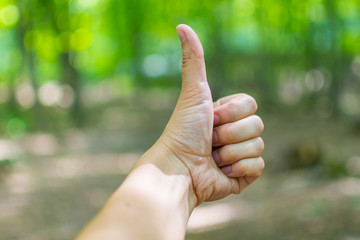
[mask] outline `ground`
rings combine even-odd
[[[232,196],[220,201],[207,203],[195,210],[189,222],[187,240],[208,239],[289,239],[293,240],[308,239],[328,239],[351,240],[360,239],[360,179],[356,177],[360,172],[360,135],[351,130],[350,124],[345,124],[343,119],[324,119],[313,116],[292,116],[288,114],[259,112],[265,123],[264,139],[266,146],[264,157],[266,164],[266,170],[260,179],[238,196]],[[127,104],[110,106],[100,111],[89,126],[83,130],[67,129],[57,135],[46,133],[32,133],[19,140],[4,139],[0,141],[2,155],[7,154],[15,159],[15,165],[1,171],[0,190],[0,235],[3,240],[18,239],[34,240],[51,239],[72,239],[95,214],[124,179],[131,166],[146,149],[152,145],[161,132],[171,113],[172,102],[165,104],[160,101],[152,104]]]

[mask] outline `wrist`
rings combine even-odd
[[[130,175],[136,170],[140,167],[144,165],[151,165],[159,170],[159,174],[163,175],[163,181],[167,182],[171,182],[173,184],[172,188],[182,192],[186,196],[186,200],[187,212],[188,218],[197,204],[197,198],[193,187],[192,178],[189,170],[185,164],[180,160],[171,148],[171,147],[167,145],[164,138],[160,136],[160,139],[139,159],[131,171]]]
[[[135,222],[127,224],[125,231],[134,232],[128,228],[139,225],[146,226],[134,239],[178,239],[173,237],[175,236],[184,239],[188,218],[196,204],[196,198],[193,192],[191,177],[189,172],[186,167],[182,164],[170,150],[159,141],[154,146],[147,151],[138,161],[120,188],[114,194],[112,202],[123,209],[122,213],[126,213],[128,221],[132,219],[136,220]],[[136,224],[137,221],[144,221],[141,223]]]
[[[188,170],[183,166],[167,148],[159,143],[157,143],[142,156],[136,164],[124,182],[116,191],[99,214],[77,239],[118,239],[118,237],[126,239],[184,239],[188,219],[196,203],[193,192],[191,177]]]

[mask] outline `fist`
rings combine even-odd
[[[225,97],[213,103],[210,89],[207,81],[203,49],[200,41],[195,32],[186,25],[179,25],[177,29],[182,46],[183,60],[182,67],[182,89],[176,107],[160,140],[176,157],[174,161],[180,162],[186,169],[191,177],[193,191],[196,198],[197,205],[205,201],[210,201],[223,198],[233,193],[237,194],[259,177],[264,169],[264,162],[261,156],[265,145],[260,137],[264,128],[263,122],[258,116],[254,115],[257,109],[257,104],[253,98],[245,94],[237,94]]]
[[[264,127],[263,123],[260,117],[254,115],[257,109],[256,101],[251,97],[245,94],[236,94],[221,99],[214,103],[214,129],[212,143],[216,150],[213,151],[212,155],[215,162],[225,175],[229,177],[243,177],[243,180],[249,184],[256,178],[260,176],[265,166],[262,158],[260,157],[264,149],[264,142],[260,136],[263,131]]]

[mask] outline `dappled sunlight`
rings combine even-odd
[[[15,158],[20,154],[21,154],[23,150],[21,148],[15,141],[8,140],[4,139],[0,139],[0,160],[5,159],[10,159]]]
[[[16,96],[17,100],[21,107],[28,109],[34,106],[36,100],[35,97],[35,93],[32,87],[29,83],[24,83],[17,86],[16,92]]]
[[[324,87],[325,83],[325,78],[322,72],[316,69],[313,69],[306,73],[305,78],[305,86],[311,91],[315,91],[315,92],[319,91]]]
[[[325,90],[326,90],[330,87],[332,79],[331,73],[325,68],[319,69],[310,69],[309,71],[305,72],[294,69],[288,67],[283,69],[279,74],[279,80],[280,84],[278,89],[280,97],[284,104],[293,105],[298,104],[304,98],[308,95]]]
[[[70,86],[66,85],[60,85],[55,82],[48,82],[41,86],[39,89],[38,95],[39,101],[42,105],[47,106],[59,106],[64,108],[68,108],[73,104],[74,98],[74,94],[73,90]]]
[[[78,7],[82,10],[85,10],[92,7],[95,7],[99,1],[100,0],[76,0],[78,1],[74,1],[77,7]]]
[[[82,29],[78,29],[75,33],[72,34],[70,41],[72,48],[78,51],[84,50],[90,47],[92,40],[92,34],[89,30],[85,28],[80,28]]]
[[[184,21],[197,32],[205,49],[206,71],[213,99],[241,92],[252,95],[258,103],[258,114],[264,120],[265,128],[264,135],[266,168],[262,177],[238,196],[231,196],[221,201],[206,203],[195,209],[188,224],[189,240],[269,239],[360,240],[360,19],[360,0],[262,1],[248,0],[210,1],[184,1],[79,0],[31,1],[0,0],[0,239],[71,239],[89,221],[126,177],[136,161],[161,136],[176,104],[181,88],[182,51],[175,27]],[[157,200],[164,199],[157,192]]]
[[[0,9],[0,23],[1,23],[8,27],[15,25],[19,20],[20,18],[20,12],[18,6],[14,5],[8,5]]]
[[[341,96],[340,97],[340,105],[341,109],[345,114],[352,115],[356,115],[360,114],[360,98],[359,93],[356,89],[350,88],[342,92]]]
[[[337,199],[341,198],[345,196],[360,196],[360,179],[358,178],[344,178],[336,182],[332,183],[325,187],[323,191],[324,191],[326,197],[330,199]]]
[[[289,78],[282,82],[282,83],[279,87],[279,94],[281,98],[281,99],[285,104],[289,104],[290,105],[295,104],[299,102],[302,96],[303,92],[303,87],[299,79],[293,79]]]
[[[28,153],[39,156],[46,156],[55,154],[59,149],[60,147],[56,138],[52,135],[43,133],[44,134],[33,134],[28,136],[23,140],[24,144],[24,149],[26,149],[27,153]]]
[[[106,201],[141,155],[141,152],[116,153],[112,150],[107,149],[108,145],[98,146],[99,142],[110,141],[119,141],[119,145],[124,145],[128,142],[133,131],[119,131],[116,139],[111,135],[104,136],[102,131],[92,129],[88,131],[73,128],[64,132],[63,139],[58,139],[53,135],[46,133],[30,134],[19,140],[0,140],[0,151],[3,151],[3,156],[13,156],[17,158],[25,154],[31,155],[24,168],[15,167],[4,179],[5,200],[0,203],[0,219],[2,225],[9,226],[12,218],[32,219],[33,212],[28,209],[37,209],[44,222],[50,219],[56,222],[56,228],[49,225],[49,233],[33,232],[33,236],[49,236],[50,232],[68,236],[69,232],[75,234]],[[271,165],[277,162],[282,164],[289,159],[281,160],[273,156],[281,156],[282,147],[287,146],[289,139],[289,134],[295,138],[292,133],[293,122],[283,123],[280,132],[274,124],[278,122],[278,118],[274,116],[274,121],[268,120],[269,132],[276,139],[269,143],[271,152],[264,157],[270,165],[270,169],[252,188],[246,189],[242,195],[230,197],[220,202],[208,203],[194,210],[188,225],[189,234],[211,235],[215,232],[222,231],[234,232],[239,231],[244,234],[254,234],[254,229],[248,225],[250,221],[262,226],[262,232],[256,232],[257,236],[270,235],[277,231],[277,226],[290,226],[294,225],[306,234],[323,234],[334,217],[348,221],[356,215],[341,215],[343,203],[347,199],[360,197],[359,187],[360,183],[358,179],[345,177],[341,179],[319,182],[311,178],[306,171],[290,172],[292,171],[272,172]],[[328,136],[319,133],[330,128],[337,139],[343,137],[344,129],[325,125],[321,122],[311,122],[314,128],[309,132],[329,140]],[[346,162],[346,167],[350,173],[356,175],[359,167],[358,148],[354,147]],[[133,121],[118,122],[126,127],[131,123],[133,128],[140,125],[143,133],[147,133],[141,121]],[[62,219],[64,210],[70,215],[77,216],[67,222],[74,228],[68,228]],[[149,116],[140,111],[138,115],[133,112],[128,117],[140,116],[141,119]],[[50,214],[40,207],[46,204],[50,204],[52,209]],[[25,226],[19,226],[19,233],[28,233]],[[360,207],[354,203],[353,214],[359,212]],[[345,142],[336,144],[341,148],[349,144]],[[304,126],[298,123],[299,132]],[[205,237],[205,239],[219,239],[216,237]],[[30,227],[35,227],[36,223],[29,223]],[[6,153],[4,149],[14,149]],[[169,117],[170,112],[162,117]],[[99,148],[94,153],[94,146]],[[354,143],[354,138],[348,140]],[[78,221],[79,216],[82,220]],[[271,132],[275,131],[277,135]]]
[[[297,72],[293,69],[289,68],[285,68],[280,72],[279,77],[280,83],[278,87],[278,91],[280,98],[282,102],[289,105],[293,105],[299,102],[300,101],[304,91],[304,88],[302,80],[302,74],[301,72]]]
[[[54,158],[47,159],[47,161],[43,163],[43,170],[41,174],[48,178],[59,178],[68,179],[83,178],[87,176],[99,176],[109,174],[127,174],[130,170],[136,161],[139,159],[140,155],[136,154],[99,154],[95,155],[77,155],[66,157],[67,156],[62,157]]]
[[[13,193],[26,193],[31,192],[34,186],[33,183],[33,178],[28,171],[24,170],[20,171],[18,171],[7,176],[5,182],[8,189]]]
[[[83,100],[85,105],[90,106],[106,103],[118,98],[118,94],[115,90],[113,83],[107,80],[103,80],[103,81],[96,84],[92,85],[85,86],[83,94]]]
[[[47,173],[51,173],[53,175],[51,176],[62,178],[69,179],[77,177],[81,177],[84,176],[85,170],[84,165],[82,162],[76,161],[70,158],[60,158],[55,160],[54,164],[51,169],[48,169]]]
[[[48,82],[40,87],[39,92],[39,102],[46,106],[52,106],[59,103],[62,99],[63,95],[61,87],[56,83],[54,82]]]
[[[246,202],[240,200],[235,203],[216,203],[198,207],[199,208],[195,208],[189,220],[187,228],[191,232],[196,232],[207,231],[218,228],[224,225],[224,224],[228,224],[235,220],[244,219],[250,220],[254,213],[254,207]]]
[[[67,85],[63,85],[61,91],[62,89],[62,96],[58,104],[60,107],[67,108],[71,107],[74,101],[75,95],[74,97],[74,93],[73,88]]]
[[[150,77],[158,77],[163,75],[167,72],[168,68],[168,61],[164,56],[155,54],[154,55],[150,55],[146,57],[145,57],[143,65],[143,70],[146,75]]]

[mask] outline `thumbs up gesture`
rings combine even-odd
[[[210,201],[223,198],[233,193],[237,194],[259,177],[264,169],[264,160],[260,157],[263,151],[264,144],[260,136],[264,127],[261,119],[255,115],[257,104],[253,98],[245,94],[237,94],[225,97],[213,103],[210,89],[207,82],[203,48],[195,32],[190,27],[181,24],[177,28],[182,47],[183,56],[182,75],[182,89],[175,109],[163,133],[156,143],[139,159],[126,179],[97,216],[76,239],[183,239],[188,218],[195,207],[205,201]]]
[[[205,201],[221,199],[233,193],[238,194],[261,175],[264,168],[264,162],[261,156],[265,145],[260,137],[264,127],[262,120],[258,116],[254,115],[257,109],[256,101],[251,97],[245,94],[237,94],[225,97],[213,102],[210,89],[207,81],[203,48],[199,39],[194,31],[188,25],[179,25],[177,29],[182,47],[183,58],[182,63],[182,89],[175,109],[161,137],[147,155],[154,156],[154,150],[160,156],[156,157],[157,164],[164,172],[176,175],[179,171],[189,176],[194,197],[194,207]],[[165,154],[159,154],[164,148],[174,157],[166,157],[165,162],[161,160]]]
[[[239,193],[262,174],[264,167],[264,162],[261,156],[265,145],[260,137],[264,127],[262,120],[255,114],[257,107],[256,101],[251,97],[245,94],[237,94],[225,97],[213,103],[210,89],[207,81],[203,49],[200,41],[195,32],[188,25],[179,25],[177,29],[181,43],[183,56],[182,67],[182,87],[180,96],[172,116],[162,136],[162,140],[188,170],[191,176],[194,190],[197,197],[197,205],[204,201],[209,201],[223,198],[232,193]]]

